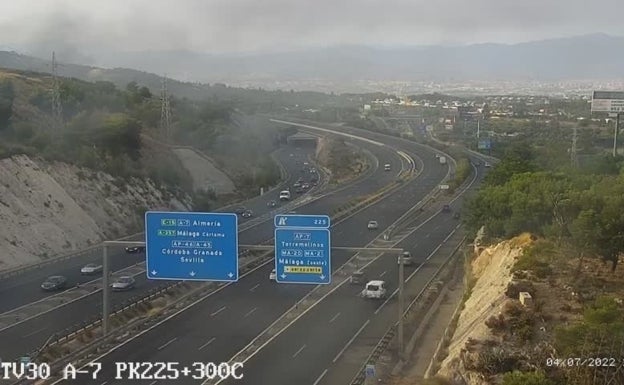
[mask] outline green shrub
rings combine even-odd
[[[547,378],[543,372],[528,372],[512,371],[514,372],[504,374],[502,385],[555,385],[552,381]]]

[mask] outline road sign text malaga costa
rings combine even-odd
[[[181,280],[212,281],[223,281],[232,282],[238,280],[238,219],[236,214],[224,213],[172,212],[162,212],[150,211],[145,213],[146,266],[148,279]]]

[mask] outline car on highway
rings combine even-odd
[[[442,211],[443,212],[450,212],[451,210],[450,205],[446,204],[444,206],[443,204]]]
[[[362,284],[367,281],[366,280],[367,278],[364,272],[362,271],[357,271],[353,273],[350,278],[350,284]]]
[[[484,166],[487,168],[490,168],[491,166],[492,165],[488,162],[485,162]]]
[[[377,221],[372,220],[368,222],[367,227],[369,230],[378,229],[379,225]]]
[[[51,276],[46,279],[41,285],[41,288],[46,291],[50,291],[61,290],[65,288],[67,284],[67,280],[66,277],[62,276],[58,275],[60,276]]]
[[[103,268],[102,265],[99,265],[94,263],[90,263],[81,268],[81,274],[84,275],[92,275],[101,273]]]
[[[403,256],[399,256],[397,260],[397,264],[401,265],[401,261],[403,261],[403,265],[406,266],[410,266],[414,264],[414,260],[410,253],[407,251],[406,251],[401,255]]]
[[[455,212],[453,216],[454,219],[460,219],[460,214],[459,212]]]
[[[238,215],[242,215],[247,209],[247,208],[243,206],[239,206],[234,209],[234,213]]]
[[[282,201],[287,201],[291,199],[291,196],[290,191],[286,190],[284,190],[280,192],[279,199]]]
[[[133,289],[135,286],[136,282],[134,278],[130,276],[121,276],[113,283],[111,285],[113,291],[124,291]]]
[[[310,184],[306,183],[305,183],[301,186],[304,190],[308,190],[310,188]]]
[[[246,210],[240,215],[244,218],[250,218],[254,215],[253,214],[252,210]]]
[[[385,164],[384,166],[384,170],[387,171],[391,171],[391,165],[389,164]]]
[[[270,207],[275,207],[277,204],[275,200],[269,200],[271,201],[267,202],[267,206]]]
[[[269,280],[272,281],[276,281],[276,270],[274,269],[270,272],[269,276]]]
[[[377,280],[372,280],[367,283],[364,290],[361,292],[362,297],[369,299],[382,299],[386,298],[387,294],[387,290],[385,281]]]
[[[145,251],[145,246],[133,246],[131,247],[126,247],[125,250],[128,253],[140,253]]]
[[[294,189],[295,188],[298,188],[302,186],[303,185],[299,182],[297,182],[293,184]]]
[[[298,187],[295,191],[297,194],[301,194],[305,191],[302,187]]]

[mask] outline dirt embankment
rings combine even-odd
[[[353,178],[365,172],[370,166],[368,159],[356,146],[349,145],[342,140],[334,138],[323,137],[319,139],[316,152],[316,158],[321,165],[331,173],[332,182],[337,184]]]
[[[126,183],[104,173],[83,169],[63,163],[51,163],[33,159],[23,155],[0,160],[0,220],[3,225],[0,231],[0,269],[36,262],[55,255],[81,249],[101,241],[125,235],[131,232],[140,231],[142,224],[142,215],[145,210],[189,210],[191,203],[189,197],[182,197],[182,202],[147,180],[133,179]]]
[[[485,322],[492,317],[497,317],[504,311],[504,307],[509,299],[506,295],[507,288],[513,279],[512,268],[524,249],[533,242],[529,234],[525,234],[509,240],[480,250],[478,256],[472,261],[471,266],[474,283],[470,296],[466,301],[464,308],[460,314],[455,332],[448,348],[448,355],[442,362],[438,375],[451,379],[457,383],[466,383],[472,385],[484,385],[489,383],[481,373],[466,368],[468,362],[474,359],[471,355],[480,354],[470,349],[475,341],[489,341],[492,337],[490,329]]]

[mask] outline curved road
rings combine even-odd
[[[235,284],[231,284],[128,341],[94,360],[103,363],[103,368],[95,382],[83,377],[78,380],[62,382],[100,384],[127,383],[127,381],[114,379],[114,362],[179,362],[189,365],[194,362],[216,362],[227,361],[313,288],[307,285],[294,285],[276,284],[269,282],[268,275],[273,266],[269,263],[244,276]],[[402,215],[406,209],[421,200],[424,196],[438,185],[448,172],[448,166],[441,166],[430,149],[411,143],[399,142],[396,147],[407,153],[422,155],[424,166],[422,173],[417,179],[406,184],[399,190],[387,196],[379,202],[332,226],[332,242],[334,246],[363,246],[379,235],[379,231],[368,231],[365,224],[373,218],[379,222],[381,228],[385,228]],[[341,199],[365,194],[387,184],[375,178],[369,178],[364,181],[333,195],[304,206],[296,211],[305,214],[325,214],[332,207],[336,207]],[[351,257],[351,252],[332,252],[332,270],[337,269]],[[289,362],[272,360],[271,366],[264,370],[278,373],[288,368]],[[324,326],[308,325],[312,330],[305,330],[304,335],[321,329],[333,336],[333,328]],[[388,147],[357,143],[376,151]],[[342,306],[358,299],[349,297],[343,300]],[[175,383],[199,383],[196,381],[185,381],[178,379]],[[267,226],[272,232],[272,223]],[[155,381],[144,381],[146,385]],[[387,163],[380,157],[380,163]]]
[[[68,284],[72,286],[78,283],[83,284],[95,278],[80,275],[80,269],[88,263],[96,263],[101,262],[101,250],[85,258],[77,257],[46,266],[44,268],[27,271],[22,274],[10,277],[0,281],[0,313],[10,310],[55,294],[43,292],[40,288],[40,284],[50,275],[65,275],[68,279]],[[313,153],[311,149],[283,149],[279,153],[279,159],[285,167],[288,178],[287,183],[292,184],[300,175],[301,167],[297,162],[293,162],[293,158],[301,162]],[[111,270],[116,271],[144,260],[144,254],[135,255],[123,253],[123,248],[112,248],[110,256]],[[254,213],[267,212],[266,202],[271,199],[277,199],[279,192],[273,191],[272,193],[254,198],[242,204],[254,211]],[[296,157],[289,157],[290,153],[296,153]],[[239,219],[239,223],[245,223],[244,219]]]
[[[4,341],[0,348],[0,357],[15,357],[33,350],[40,346],[53,333],[57,332],[86,320],[99,316],[101,309],[101,291],[60,307],[54,310],[4,330],[0,330],[0,340]],[[273,238],[273,223],[272,218],[265,218],[263,222],[248,230],[239,232],[239,237],[241,244],[251,244],[258,243]],[[123,293],[112,293],[113,305],[119,305],[140,293],[162,285],[162,281],[148,281],[143,273],[136,277],[137,283],[137,290]],[[281,152],[280,159],[291,171],[294,180],[299,177],[302,164],[306,159],[303,155],[289,156],[295,149],[289,148]],[[393,151],[386,147],[374,149],[376,155],[385,163],[391,163],[396,170],[401,168],[401,158]],[[368,184],[373,190],[388,183],[397,176],[394,172],[388,173],[377,167],[370,176],[377,182]],[[277,198],[278,190],[257,199],[256,206],[246,205],[256,212],[262,210],[266,211],[266,201]],[[340,195],[343,199],[333,202],[337,205],[341,204],[351,196],[348,188],[343,191],[339,191],[317,202],[324,202]],[[333,207],[325,205],[327,212]],[[121,258],[125,257],[125,253],[120,251]],[[355,184],[365,183],[363,179]]]

